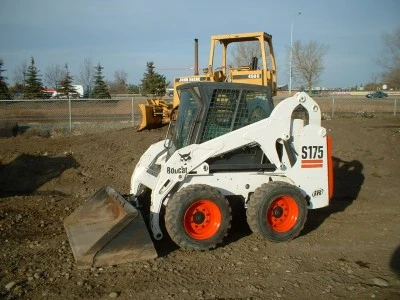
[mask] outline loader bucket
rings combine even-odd
[[[135,208],[110,186],[105,186],[94,194],[88,201],[80,206],[70,215],[64,221],[64,225],[76,263],[79,268],[89,268],[92,266],[113,265],[123,263],[156,258],[157,254],[144,221],[139,211]]]
[[[141,117],[141,122],[137,130],[137,131],[141,131],[145,129],[149,129],[154,128],[161,127],[162,123],[163,116],[158,114],[155,114],[155,110],[156,108],[154,105],[138,104],[141,113],[142,119]]]

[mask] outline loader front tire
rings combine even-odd
[[[179,191],[169,200],[166,208],[165,223],[166,228],[172,240],[178,245],[183,248],[199,250],[207,250],[216,247],[216,245],[222,242],[223,238],[227,235],[231,222],[231,209],[227,200],[219,190],[207,185],[196,184],[184,188]]]
[[[303,228],[307,217],[307,206],[306,201],[300,191],[297,187],[285,182],[280,182],[276,181],[263,184],[255,190],[250,199],[247,206],[247,221],[251,229],[255,234],[274,242],[282,242],[290,240],[298,236]]]

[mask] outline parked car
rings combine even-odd
[[[387,94],[381,91],[375,91],[377,92],[373,92],[366,95],[367,98],[383,98],[388,96]]]

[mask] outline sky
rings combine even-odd
[[[125,71],[128,75],[128,83],[139,84],[146,70],[146,62],[153,61],[157,71],[172,82],[174,77],[193,74],[194,56],[194,38],[199,39],[199,69],[207,67],[211,35],[264,31],[271,34],[277,65],[278,84],[283,85],[289,82],[287,50],[290,46],[290,37],[303,43],[314,41],[327,45],[329,49],[324,57],[324,70],[317,85],[323,87],[348,87],[368,83],[381,71],[377,61],[383,51],[383,34],[392,32],[400,26],[400,1],[396,0],[296,0],[239,0],[221,1],[146,0],[0,0],[0,57],[3,61],[4,76],[8,77],[8,83],[12,84],[15,71],[24,62],[30,63],[30,58],[34,57],[36,66],[42,75],[48,66],[68,64],[71,75],[77,77],[84,60],[88,58],[96,65],[100,62],[106,80],[113,80],[115,71]]]

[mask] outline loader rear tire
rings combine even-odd
[[[220,191],[208,185],[196,184],[182,189],[178,192],[169,200],[166,208],[165,223],[166,228],[172,240],[178,245],[183,248],[199,250],[207,250],[216,247],[216,245],[222,242],[223,238],[227,235],[231,222],[231,210],[228,201]]]
[[[247,206],[247,221],[251,229],[255,234],[274,242],[282,242],[290,240],[298,236],[303,228],[307,218],[307,206],[306,201],[300,191],[297,187],[285,182],[279,182],[277,181],[264,184],[255,190],[250,199]]]

